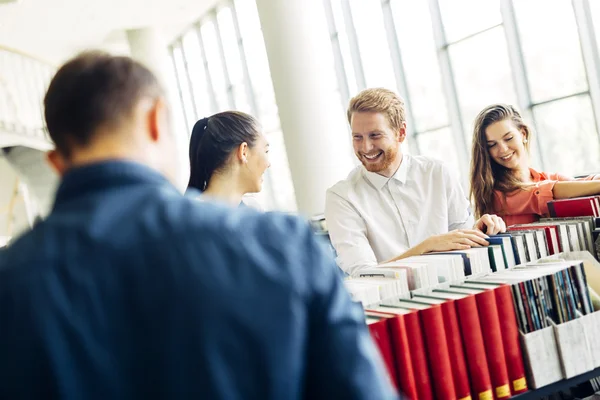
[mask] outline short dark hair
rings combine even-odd
[[[226,111],[197,121],[193,128],[190,143],[189,155],[190,161],[190,178],[188,187],[204,191],[207,187],[210,179],[215,172],[224,169],[232,152],[245,142],[249,147],[253,147],[259,134],[259,124],[255,118],[242,112],[234,111]]]
[[[130,116],[134,108],[141,98],[145,96],[157,97],[165,93],[155,76],[148,68],[128,57],[111,55],[103,52],[91,51],[82,53],[69,61],[61,67],[52,79],[44,99],[45,117],[47,128],[57,150],[65,157],[70,157],[73,146],[85,147],[89,143],[99,127],[117,127],[125,117]]]

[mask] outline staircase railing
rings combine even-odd
[[[20,51],[0,46],[0,132],[22,135],[37,139],[50,140],[44,127],[43,110],[43,98],[50,80],[56,69],[54,65],[36,57],[28,55]]]

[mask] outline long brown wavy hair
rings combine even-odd
[[[472,152],[470,172],[470,196],[475,208],[475,214],[478,219],[483,215],[496,213],[503,214],[501,210],[494,210],[494,190],[498,190],[504,193],[504,201],[507,194],[524,188],[522,181],[515,175],[513,170],[501,166],[491,158],[487,144],[486,129],[494,123],[506,120],[511,120],[517,128],[523,132],[527,141],[524,145],[528,153],[531,140],[531,132],[529,128],[524,122],[520,114],[513,106],[505,104],[493,104],[482,110],[475,119],[472,146]]]

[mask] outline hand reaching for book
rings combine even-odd
[[[422,249],[421,253],[440,251],[459,250],[464,250],[473,247],[480,247],[490,245],[486,240],[488,236],[479,230],[459,229],[443,234],[432,236],[421,243]]]
[[[488,235],[493,235],[507,231],[506,230],[506,225],[502,218],[492,214],[484,214],[475,224],[473,228],[482,232]]]

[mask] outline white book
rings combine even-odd
[[[443,255],[465,254],[468,260],[470,267],[470,275],[479,275],[485,271],[485,273],[491,270],[489,263],[489,258],[487,253],[488,251],[486,246],[481,248],[472,248],[464,250],[455,250],[444,252],[440,252],[430,253],[426,256],[445,254]],[[466,276],[468,274],[464,271]]]
[[[353,278],[345,280],[345,283],[351,286],[356,287],[376,287],[379,293],[379,298],[377,302],[379,302],[385,299],[393,299],[400,296],[396,280],[388,278]],[[372,303],[362,303],[367,305]]]
[[[358,274],[358,277],[371,278],[387,278],[395,280],[398,288],[399,296],[410,294],[410,288],[409,290],[407,271],[406,269],[383,268],[379,267],[374,267],[361,270]]]
[[[529,261],[534,261],[539,259],[538,253],[538,249],[536,243],[535,237],[533,232],[526,232],[524,233],[525,237],[525,241],[529,257]]]
[[[491,265],[489,259],[489,252],[487,247],[475,247],[470,249],[469,249],[479,260],[479,267],[478,274],[486,274],[492,272]]]
[[[581,251],[579,237],[577,224],[568,224],[569,236],[569,240],[571,251]]]
[[[584,223],[580,221],[574,221],[577,227],[577,231],[579,242],[578,241],[579,245],[581,251],[587,250],[586,249],[586,243],[585,230]]]
[[[407,277],[409,289],[412,290],[431,286],[429,279],[429,272],[427,268],[427,264],[423,263],[403,263],[401,259],[400,261],[389,262],[391,263],[380,264],[377,268],[396,269],[405,269],[407,272]]]
[[[501,245],[490,245],[489,247],[492,249],[496,268],[496,271],[499,271],[507,269],[507,267],[505,263],[503,250]]]
[[[464,279],[464,262],[462,256],[457,254],[456,255],[448,254],[433,254],[431,255],[415,256],[404,259],[418,262],[423,262],[429,264],[434,263],[437,267],[438,283],[451,282]]]
[[[506,256],[506,264],[507,262],[506,268],[512,268],[516,265],[516,261],[512,243],[511,237],[507,236],[499,236],[502,240],[503,251]]]
[[[354,279],[344,279],[344,285],[348,291],[351,297],[354,301],[362,303],[364,307],[368,306],[372,304],[377,304],[381,302],[381,299],[379,289],[376,285],[365,285],[358,282],[354,281]]]
[[[439,282],[438,273],[438,269],[440,262],[436,259],[429,259],[425,256],[413,256],[415,257],[410,257],[398,260],[404,264],[425,264],[425,268],[427,272],[429,284],[428,286],[436,286]]]
[[[547,257],[549,254],[548,246],[545,231],[540,229],[535,231],[534,232],[538,249],[538,253],[541,259],[542,258]]]

